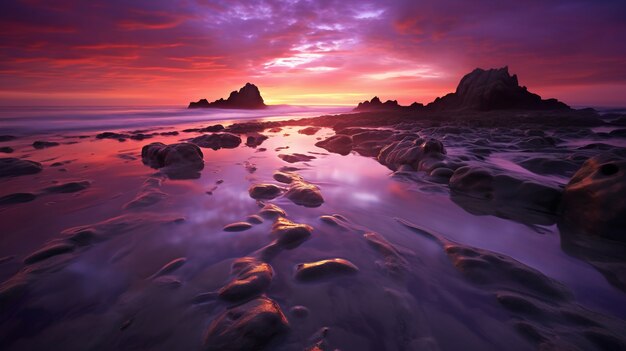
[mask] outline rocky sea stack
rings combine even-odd
[[[539,95],[529,92],[525,86],[519,86],[517,75],[510,75],[506,66],[502,68],[485,70],[478,68],[463,77],[458,86],[455,93],[451,93],[437,99],[425,107],[430,110],[476,110],[481,111],[515,109],[524,110],[570,110],[569,106],[555,99],[542,99]]]
[[[396,100],[387,100],[386,102],[382,103],[380,99],[376,96],[369,101],[367,100],[358,104],[354,111],[364,112],[362,111],[400,111],[407,110],[414,111],[422,109],[424,107],[423,104],[415,102],[409,106],[405,106],[399,105]]]
[[[191,102],[188,108],[221,108],[244,109],[261,109],[267,107],[265,104],[258,87],[250,83],[245,83],[247,84],[238,91],[232,91],[227,99],[220,98],[220,99],[210,103],[206,99],[202,99],[197,102]]]
[[[507,66],[502,68],[485,70],[478,68],[463,77],[457,87],[456,92],[437,98],[426,106],[416,102],[408,106],[399,105],[396,100],[388,100],[384,103],[376,96],[370,101],[365,101],[358,104],[354,111],[360,112],[375,111],[460,111],[525,110],[570,110],[569,106],[555,99],[542,99],[539,95],[529,92],[526,87],[519,85],[517,75],[510,75]]]

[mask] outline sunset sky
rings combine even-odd
[[[304,1],[292,0],[247,1],[237,0],[137,1],[3,0],[0,16],[0,105],[183,105],[203,97],[213,101],[248,82],[257,84],[268,104],[354,104],[375,95],[408,104],[414,101],[426,103],[454,89],[462,75],[477,67],[487,68],[509,66],[510,72],[518,74],[521,84],[545,97],[556,97],[573,106],[626,106],[626,1],[595,0],[463,1],[382,1],[350,0]]]

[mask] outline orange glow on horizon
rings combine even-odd
[[[34,0],[8,4],[0,16],[0,105],[185,105],[203,98],[216,101],[249,82],[258,86],[267,104],[324,105],[353,106],[362,101],[377,96],[407,105],[413,102],[427,103],[454,90],[462,76],[477,67],[494,68],[508,65],[511,73],[517,74],[521,84],[546,98],[555,97],[571,105],[615,106],[626,105],[626,47],[621,39],[626,33],[626,26],[612,15],[624,9],[619,3],[603,6],[592,3],[573,7],[544,4],[535,8],[516,4],[502,5],[507,11],[498,11],[484,2],[451,6],[445,2],[421,5],[413,2],[358,1],[346,0],[330,8],[318,3],[293,0],[280,6],[272,2],[254,3],[242,0],[228,5],[214,1],[191,1],[183,5],[160,1],[128,3],[123,10],[110,3],[69,3],[49,4]],[[554,23],[554,17],[567,18],[577,25]]]

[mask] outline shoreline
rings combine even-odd
[[[39,173],[1,178],[5,190],[0,197],[15,193],[33,194],[33,198],[17,197],[0,206],[7,232],[0,268],[0,301],[11,301],[9,314],[29,322],[28,310],[39,305],[50,317],[50,324],[35,327],[29,340],[8,333],[15,348],[43,345],[68,336],[64,331],[70,324],[83,331],[73,335],[84,346],[84,328],[99,331],[101,337],[121,332],[123,344],[159,329],[166,337],[165,345],[203,349],[203,335],[211,335],[211,344],[221,342],[214,330],[222,327],[223,313],[233,306],[242,306],[240,312],[255,318],[255,306],[272,307],[274,316],[288,320],[288,330],[275,329],[282,337],[268,341],[278,350],[303,349],[319,342],[348,349],[376,342],[359,331],[373,320],[382,321],[417,345],[435,343],[445,350],[470,342],[478,348],[506,347],[513,339],[520,350],[532,349],[536,342],[518,331],[517,318],[523,318],[545,343],[560,346],[590,342],[577,336],[591,329],[561,316],[559,311],[596,323],[594,329],[612,337],[604,342],[622,342],[619,331],[624,330],[623,290],[621,245],[605,248],[599,238],[571,236],[568,228],[557,224],[560,214],[546,211],[545,196],[560,197],[564,186],[587,158],[619,148],[624,138],[614,131],[624,129],[578,114],[554,116],[547,112],[520,117],[518,112],[482,114],[415,115],[379,113],[346,114],[277,121],[245,121],[219,127],[210,121],[171,126],[172,130],[116,130],[67,140],[63,134],[43,139],[39,150],[30,144],[41,136],[30,136],[2,142],[1,146],[16,145],[15,151],[2,157],[31,160],[42,164]],[[156,142],[168,146],[196,143],[203,156],[190,164],[150,162],[141,150]],[[263,284],[250,286],[242,298],[230,289],[240,278],[238,261],[261,274]],[[530,304],[542,315],[551,315],[551,325],[514,307],[519,303]],[[474,187],[470,177],[454,181],[464,167],[489,171],[475,174],[480,186]],[[486,325],[495,332],[485,341],[476,341],[475,324]],[[65,302],[53,304],[38,291],[52,291]],[[78,294],[84,281],[98,287],[93,293]],[[359,325],[353,329],[339,327],[348,316]],[[90,305],[102,310],[102,318],[90,319]],[[326,337],[310,340],[325,325],[331,330]],[[463,301],[471,300],[479,313],[468,313]],[[75,318],[61,317],[67,309],[78,311]],[[37,223],[28,220],[28,213],[41,213]],[[483,199],[485,183],[493,197]],[[1,328],[26,326],[7,322]],[[456,325],[437,319],[442,314]],[[178,329],[169,320],[183,321]],[[296,274],[300,263],[308,270]],[[556,127],[567,120],[572,127]],[[182,167],[192,167],[192,172],[180,172]],[[235,331],[229,342],[240,340]],[[53,289],[61,281],[65,287]]]

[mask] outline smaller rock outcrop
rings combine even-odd
[[[397,100],[388,100],[384,103],[376,96],[369,101],[360,102],[357,107],[352,110],[359,112],[378,111],[415,111],[423,109],[424,105],[420,103],[415,102],[408,106],[403,106],[398,104]]]
[[[41,172],[43,168],[41,164],[37,162],[15,158],[0,158],[0,178],[5,177],[11,177],[24,175],[35,174]]]
[[[229,97],[225,100],[222,98],[210,103],[205,99],[200,99],[199,101],[190,103],[188,108],[216,108],[239,109],[261,109],[267,107],[264,102],[259,90],[254,84],[246,83],[247,84],[238,91],[232,91]]]
[[[265,297],[259,297],[243,304],[230,308],[225,311],[212,322],[207,331],[205,342],[205,349],[209,351],[259,350],[264,348],[271,340],[289,330],[289,323],[278,304],[274,301]]]
[[[228,133],[213,133],[199,136],[194,138],[188,141],[194,144],[204,148],[210,148],[216,150],[223,148],[235,148],[239,146],[242,141],[240,137],[234,134]]]
[[[166,145],[160,142],[156,142],[147,145],[142,148],[142,159],[143,163],[153,168],[159,168],[171,178],[185,179],[188,178],[199,178],[199,173],[204,167],[203,154],[199,147],[190,143],[182,143]]]

